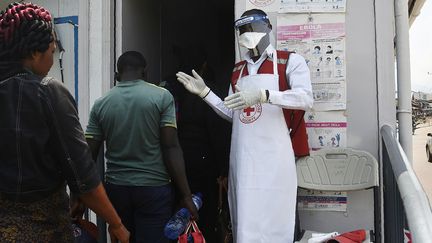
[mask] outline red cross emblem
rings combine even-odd
[[[255,108],[251,107],[248,107],[243,110],[243,112],[247,114],[245,115],[249,117],[251,114],[251,113],[255,111]]]
[[[262,106],[261,104],[258,104],[251,106],[244,109],[240,112],[239,113],[239,118],[242,123],[247,124],[252,123],[258,119],[261,115],[262,111]]]

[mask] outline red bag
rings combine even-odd
[[[180,235],[178,239],[178,243],[188,243],[188,238],[192,238],[193,241],[191,242],[196,243],[206,243],[206,240],[205,240],[203,235],[199,229],[195,221],[191,220],[186,228],[185,232],[181,235]]]

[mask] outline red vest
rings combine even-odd
[[[308,137],[306,132],[306,128],[304,118],[305,111],[299,110],[283,109],[285,119],[287,126],[291,132],[290,131],[290,135],[295,156],[297,157],[308,156],[309,154]],[[278,49],[277,54],[278,59],[277,60],[278,66],[277,64],[279,79],[279,90],[283,91],[291,89],[288,81],[286,76],[286,72],[289,56],[292,52],[280,51]],[[246,63],[246,61],[241,61],[235,65],[232,75],[231,79],[231,83],[233,92],[235,92],[234,86],[235,86],[239,77],[241,71],[243,67]],[[266,58],[258,70],[257,74],[273,74],[273,62],[270,58]],[[247,67],[245,67],[242,74],[242,77],[248,75]]]

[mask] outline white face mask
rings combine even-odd
[[[248,49],[252,49],[256,47],[260,41],[266,34],[267,33],[253,32],[246,32],[240,35],[238,40],[239,44],[240,45]]]

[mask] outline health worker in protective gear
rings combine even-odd
[[[284,51],[277,51],[270,43],[272,26],[266,13],[260,10],[254,9],[245,12],[235,23],[239,47],[243,60],[234,66],[229,94],[223,101],[208,88],[202,78],[194,71],[192,76],[179,72],[176,77],[189,91],[200,96],[222,117],[232,122],[232,134],[229,175],[229,202],[235,243],[284,243],[293,242],[294,233],[297,184],[295,157],[309,155],[306,131],[303,116],[305,110],[312,108],[313,100],[309,69],[303,57],[297,54]]]

